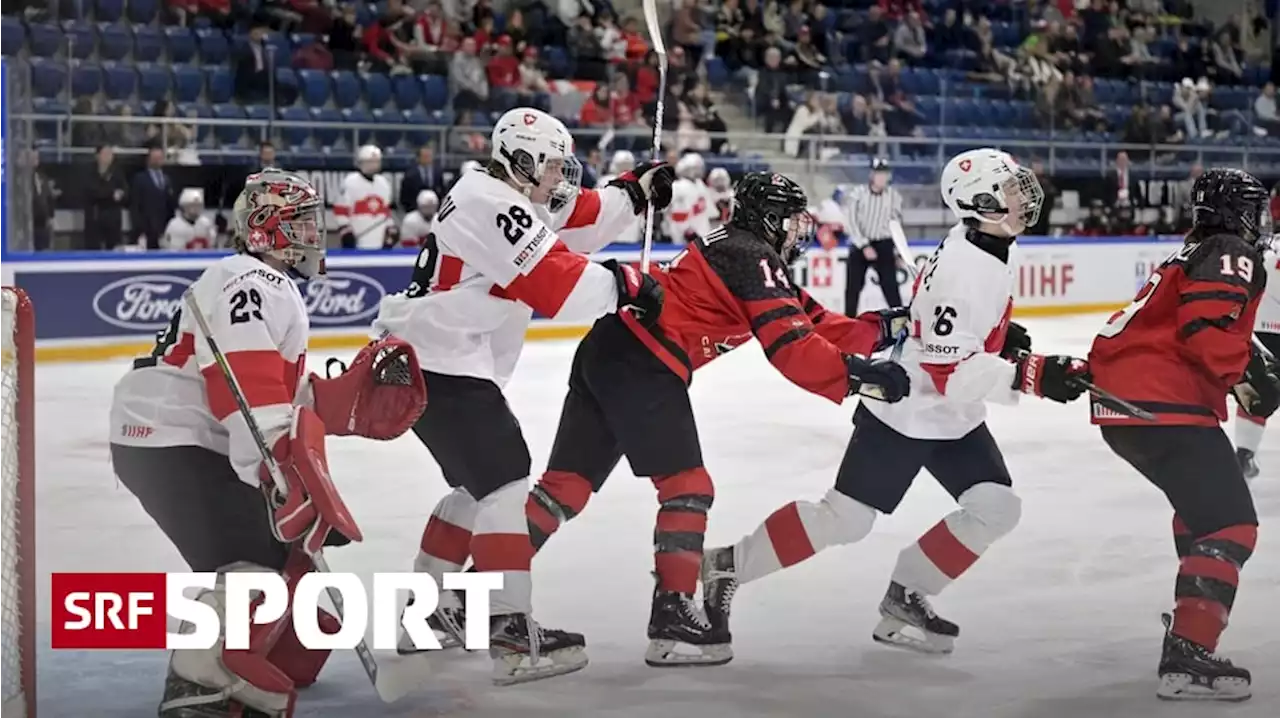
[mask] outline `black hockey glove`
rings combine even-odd
[[[878,310],[866,314],[876,316],[880,326],[880,334],[873,351],[881,351],[894,345],[900,337],[904,339],[910,323],[910,307],[897,307]]]
[[[1077,399],[1087,390],[1082,382],[1093,382],[1087,361],[1066,355],[1043,355],[1026,352],[1018,352],[1014,361],[1016,368],[1014,380],[1011,388],[1026,393],[1046,398],[1061,403],[1066,403]]]
[[[632,265],[618,263],[617,260],[607,260],[601,264],[614,274],[618,293],[618,311],[630,310],[635,318],[646,327],[655,325],[661,313],[664,300],[664,289],[652,276],[642,273]]]
[[[1016,361],[1021,353],[1029,353],[1032,347],[1031,338],[1025,327],[1016,322],[1010,322],[1000,356],[1009,361]]]
[[[1269,368],[1260,353],[1255,349],[1252,353],[1241,382],[1233,386],[1233,391],[1240,405],[1246,413],[1259,418],[1268,418],[1280,408],[1280,377],[1277,376],[1275,368]]]
[[[858,394],[890,403],[899,402],[910,393],[910,380],[902,365],[886,360],[869,360],[853,355],[844,355],[849,378],[849,397]]]
[[[352,249],[356,248],[357,237],[354,232],[349,229],[345,229],[342,233],[340,239],[342,248],[347,249]]]
[[[613,180],[606,186],[616,186],[627,192],[637,215],[644,213],[651,202],[656,211],[662,211],[669,205],[672,198],[672,185],[675,179],[674,169],[668,164],[663,162],[651,162],[624,173]]]
[[[388,224],[384,233],[383,246],[384,249],[390,249],[398,246],[400,239],[399,229],[392,224]]]

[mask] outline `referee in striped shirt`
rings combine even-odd
[[[872,163],[870,182],[852,190],[847,212],[846,226],[850,239],[850,249],[846,264],[847,273],[845,305],[845,314],[856,317],[860,297],[868,268],[874,265],[879,277],[879,284],[889,307],[899,307],[902,303],[897,279],[895,250],[890,230],[890,220],[902,220],[902,196],[889,185],[890,167],[886,159],[876,158]]]

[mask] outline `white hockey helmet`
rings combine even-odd
[[[634,169],[636,165],[636,161],[633,153],[627,150],[616,150],[612,157],[608,168],[609,174],[616,176]]]
[[[416,205],[419,212],[425,217],[429,217],[434,215],[438,209],[439,205],[439,198],[436,192],[428,189],[424,189],[419,192],[416,198]]]
[[[702,180],[706,173],[705,163],[702,157],[699,153],[694,152],[685,154],[676,162],[675,173],[678,177],[694,180]]]
[[[982,148],[964,152],[951,159],[942,171],[940,187],[943,201],[958,219],[996,224],[1010,236],[1017,235],[1038,221],[1044,199],[1044,193],[1034,173],[1018,164],[1008,153],[992,148]]]
[[[243,189],[234,204],[235,245],[238,251],[249,254],[271,256],[281,261],[302,276],[307,278],[324,273],[325,237],[323,230],[323,203],[314,186],[301,175],[275,168],[266,168],[247,178]]]
[[[708,176],[708,185],[717,191],[723,192],[729,190],[732,184],[731,178],[727,170],[721,167],[718,167],[711,170]]]
[[[479,161],[473,160],[465,160],[460,167],[460,173],[464,174],[474,170],[482,170],[483,166]]]
[[[189,219],[193,219],[201,213],[204,209],[204,196],[203,189],[197,188],[184,188],[180,194],[178,200],[178,206]]]
[[[547,204],[553,212],[573,200],[581,187],[582,167],[575,155],[573,138],[561,121],[535,108],[515,108],[502,115],[494,127],[491,142],[491,159],[505,170],[507,181],[537,204]]]
[[[383,152],[376,145],[363,145],[357,150],[356,157],[356,167],[363,173],[367,175],[378,174],[381,170]]]

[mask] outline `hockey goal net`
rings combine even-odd
[[[35,609],[34,540],[34,413],[33,398],[34,358],[34,316],[30,301],[22,290],[3,286],[3,441],[2,445],[3,477],[3,528],[2,623],[3,661],[2,665],[3,701],[2,718],[33,718],[35,714],[35,661],[34,638]]]

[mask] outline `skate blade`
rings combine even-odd
[[[578,671],[586,667],[588,663],[588,657],[583,647],[573,647],[541,655],[536,663],[532,663],[528,654],[510,653],[494,659],[493,683],[498,686],[506,686],[537,681]]]
[[[1247,700],[1252,696],[1250,682],[1237,678],[1221,677],[1208,684],[1189,674],[1183,673],[1171,673],[1162,676],[1157,691],[1157,697],[1163,700],[1176,701],[1206,701],[1239,702]]]
[[[927,654],[943,655],[953,653],[955,638],[931,633],[896,618],[885,616],[873,631],[873,640],[886,645]],[[905,629],[910,629],[919,636],[911,634]]]
[[[650,641],[645,657],[646,664],[655,667],[716,666],[728,664],[734,657],[731,644],[717,644],[698,646],[677,641],[655,639]]]

